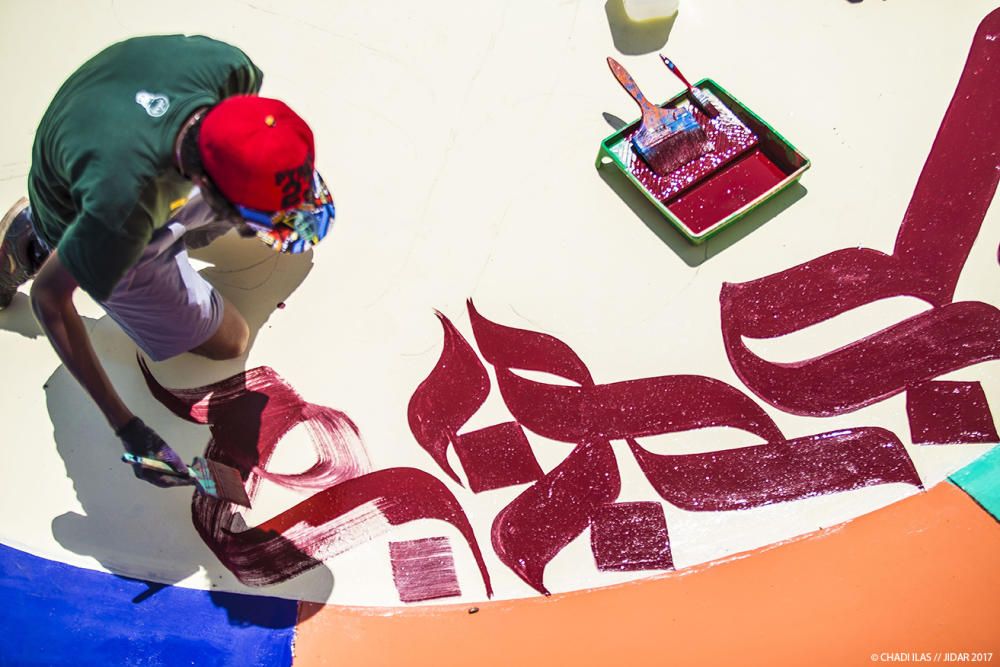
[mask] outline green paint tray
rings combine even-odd
[[[698,244],[736,222],[799,179],[810,166],[810,161],[777,131],[712,79],[702,79],[695,86],[722,103],[723,111],[719,118],[710,120],[692,107],[695,116],[720,148],[668,174],[655,174],[633,150],[631,138],[641,124],[639,119],[601,141],[596,168],[613,165],[622,172],[632,185],[642,192],[665,218],[692,243]],[[691,106],[688,91],[684,90],[663,104],[662,107]]]

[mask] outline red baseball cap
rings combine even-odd
[[[312,188],[315,151],[312,131],[302,118],[281,101],[257,96],[233,96],[225,99],[210,110],[203,120],[198,138],[201,157],[208,175],[224,196],[235,204],[259,210],[272,212],[299,206],[309,197]]]

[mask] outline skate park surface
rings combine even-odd
[[[309,254],[284,256],[232,234],[192,254],[198,270],[245,313],[254,337],[247,357],[222,363],[185,355],[158,364],[138,359],[135,346],[88,296],[76,297],[99,357],[129,405],[187,459],[249,438],[261,457],[252,511],[221,507],[182,489],[159,490],[134,478],[102,416],[61,364],[31,315],[26,286],[0,318],[5,367],[0,587],[6,664],[432,665],[555,664],[870,664],[878,661],[1000,661],[1000,542],[996,410],[1000,409],[998,135],[983,119],[997,116],[1000,16],[990,2],[935,3],[682,0],[675,19],[630,25],[616,2],[245,2],[149,4],[15,1],[0,8],[11,30],[2,46],[9,112],[1,127],[0,194],[9,203],[24,195],[34,128],[63,79],[105,45],[141,34],[205,34],[240,46],[265,73],[261,94],[287,101],[314,129],[319,167],[338,204],[331,234]],[[593,167],[600,141],[639,115],[606,68],[607,55],[626,65],[649,96],[662,101],[682,90],[655,54],[667,53],[692,80],[712,77],[812,160],[802,179],[701,245],[689,244],[613,166]]]

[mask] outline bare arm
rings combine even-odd
[[[134,416],[125,405],[111,383],[95,353],[83,322],[73,303],[73,295],[78,287],[77,282],[61,262],[57,251],[53,251],[35,277],[31,292],[31,302],[34,314],[65,366],[97,404],[113,430],[118,431],[128,423]]]
[[[72,300],[78,284],[59,259],[58,252],[54,251],[43,265],[35,277],[31,292],[31,301],[34,314],[65,366],[93,399],[128,451],[144,456],[149,456],[166,462],[180,472],[186,471],[187,467],[177,454],[153,431],[131,413],[115,390],[94,351],[88,334]],[[185,479],[149,472],[138,466],[133,466],[136,476],[159,486],[170,486],[191,483]]]

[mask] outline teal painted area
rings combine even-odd
[[[964,490],[984,508],[998,520],[1000,520],[1000,447],[995,447],[987,453],[967,466],[951,475],[950,480]]]

